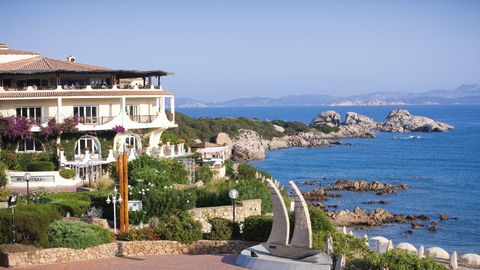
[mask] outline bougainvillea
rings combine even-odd
[[[59,137],[63,130],[63,129],[62,125],[58,124],[57,123],[55,118],[51,118],[48,122],[46,127],[41,127],[40,125],[40,130],[39,137],[44,141],[48,141],[49,139],[53,139]]]
[[[123,133],[125,132],[125,128],[121,125],[117,125],[113,127],[112,130],[117,133]]]
[[[5,137],[11,140],[17,140],[27,138],[31,138],[32,134],[31,130],[32,124],[30,120],[25,118],[9,117],[0,117],[0,133],[2,137]]]
[[[78,129],[77,127],[79,123],[78,117],[76,114],[74,117],[70,117],[63,119],[62,128],[64,133],[74,133],[78,131]]]

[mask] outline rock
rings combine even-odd
[[[305,181],[304,180],[303,185],[318,185],[319,183],[319,181],[313,180],[309,181]]]
[[[226,151],[225,159],[230,159],[232,153],[233,143],[228,134],[221,132],[220,134],[219,132],[215,139],[215,143],[226,147]]]
[[[338,212],[327,212],[327,216],[331,219],[334,224],[338,226],[354,226],[359,225],[378,226],[384,223],[389,223],[394,221],[394,216],[387,211],[381,208],[378,208],[373,211],[363,210],[357,207],[352,211],[346,210],[342,210]]]
[[[356,125],[365,126],[371,129],[376,129],[378,124],[373,119],[363,115],[353,112],[347,112],[346,117],[346,118],[343,124],[346,125]]]
[[[340,124],[341,117],[340,116],[336,111],[331,110],[329,111],[325,111],[316,116],[312,121],[310,125],[317,127],[321,127],[326,125],[335,126],[339,126]]]
[[[285,130],[286,129],[282,127],[277,125],[273,124],[274,129],[278,132],[283,133]]]
[[[368,201],[362,203],[364,204],[386,204],[389,202],[381,200],[379,201]]]
[[[232,150],[232,159],[239,160],[256,160],[265,158],[265,149],[262,144],[262,140],[258,133],[252,130],[240,129],[239,133],[240,134],[233,138],[232,143],[233,143]]]
[[[440,220],[447,220],[450,218],[448,216],[444,214],[440,214],[439,217]]]
[[[413,116],[406,110],[399,109],[395,109],[390,112],[385,121],[378,125],[378,129],[387,132],[444,132],[449,131],[454,129],[454,127],[445,123],[439,122],[426,117],[420,116]]]
[[[438,230],[438,228],[434,225],[431,226],[427,228],[429,230],[427,231],[433,232],[437,232]]]
[[[328,190],[337,190],[360,191],[377,191],[377,195],[381,195],[390,194],[394,193],[397,190],[403,190],[408,189],[408,185],[404,184],[397,186],[382,183],[374,181],[373,182],[369,182],[365,180],[360,180],[338,179]]]

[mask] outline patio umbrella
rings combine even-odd
[[[393,249],[393,244],[392,240],[389,240],[388,242],[386,251],[394,250]]]
[[[424,246],[422,245],[420,245],[419,250],[418,248],[417,256],[421,258],[424,258],[425,257],[424,252]]]
[[[451,257],[450,262],[450,269],[455,270],[459,269],[458,268],[457,255],[456,251],[454,251]]]

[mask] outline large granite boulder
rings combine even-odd
[[[232,146],[232,154],[231,158],[235,160],[256,160],[265,158],[265,149],[262,142],[262,138],[260,136],[257,132],[252,130],[240,129],[239,131],[239,135],[235,136],[232,141],[233,145]]]
[[[454,127],[445,123],[439,122],[429,118],[421,116],[416,116],[412,115],[406,110],[396,109],[391,111],[387,117],[384,122],[379,125],[379,129],[386,132],[444,132],[449,131],[454,129]]]
[[[326,111],[321,113],[315,117],[312,121],[310,125],[316,127],[321,127],[325,125],[335,126],[339,126],[340,124],[341,119],[340,114],[335,111],[331,110],[330,111]]]
[[[358,125],[367,127],[371,129],[376,129],[378,124],[373,119],[368,117],[364,115],[359,114],[355,112],[347,112],[345,122],[344,120],[344,125]]]
[[[225,159],[230,159],[231,157],[232,150],[233,146],[233,142],[232,141],[228,134],[227,134],[223,132],[219,132],[215,139],[215,143],[226,147],[225,154]]]

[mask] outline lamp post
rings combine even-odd
[[[27,203],[28,205],[30,200],[29,187],[29,182],[31,178],[31,174],[29,173],[25,173],[24,177],[23,178],[24,182],[25,180],[27,184]]]
[[[88,170],[88,174],[89,188],[91,188],[92,172],[92,167],[91,169],[93,162],[91,159],[87,161]]]
[[[234,237],[236,236],[235,229],[235,224],[236,206],[236,202],[235,202],[238,197],[239,193],[236,189],[231,189],[229,192],[229,196],[232,200],[233,210],[232,227],[232,233]]]
[[[17,201],[18,194],[16,193],[11,193],[9,196],[8,203],[8,207],[10,207],[12,211],[12,242],[14,245],[16,241],[16,237],[15,222],[14,215],[15,211],[14,211]]]
[[[116,203],[118,202],[119,204],[123,201],[121,195],[119,194],[118,193],[118,184],[116,184],[114,188],[113,193],[111,193],[108,195],[106,200],[107,204],[113,203],[113,217],[114,229],[114,233],[117,234],[116,223]],[[118,195],[118,199],[117,196],[117,194]]]

